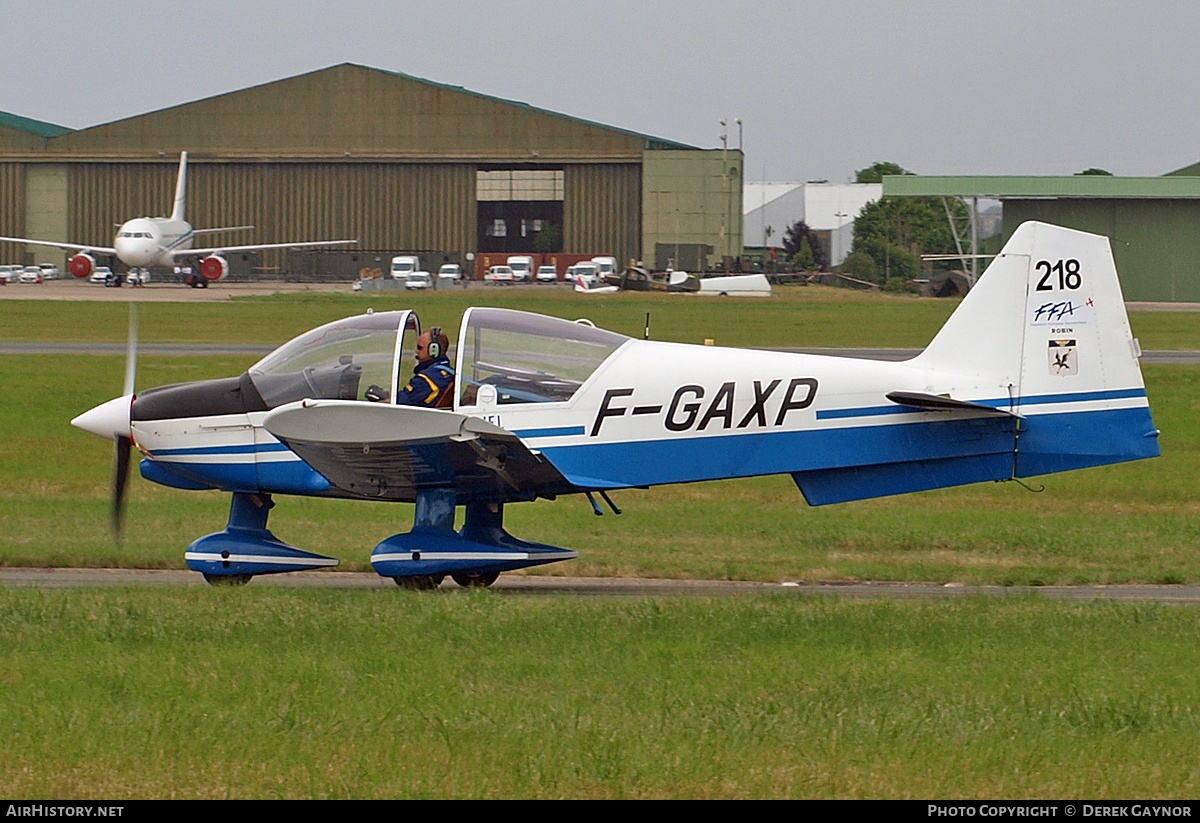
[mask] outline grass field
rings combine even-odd
[[[491,592],[442,595],[394,590],[302,592],[250,587],[238,590],[74,591],[0,590],[0,735],[0,792],[10,799],[27,798],[939,798],[1188,798],[1200,793],[1197,610],[1148,605],[1052,604],[1033,598],[887,603],[801,598],[615,600],[507,597]]]
[[[0,795],[12,798],[291,797],[655,798],[1189,798],[1200,792],[1197,608],[1186,606],[1048,602],[1032,597],[889,603],[798,597],[615,599],[515,597],[496,592],[444,592],[283,590],[252,585],[238,589],[41,591],[0,587]],[[1163,458],[1039,479],[1039,494],[1011,482],[809,509],[787,477],[708,483],[621,493],[625,516],[598,518],[578,499],[512,506],[505,523],[519,536],[579,548],[582,556],[539,573],[789,580],[901,579],[979,583],[1200,582],[1196,501],[1200,367],[1148,366],[1145,371]],[[0,564],[180,567],[186,543],[226,522],[226,495],[175,491],[132,480],[126,543],[116,548],[107,534],[108,445],[67,425],[71,416],[120,392],[124,364],[119,356],[1,356]],[[588,302],[548,293],[526,308],[579,317],[639,336],[648,309],[655,337],[775,345],[921,346],[952,308],[944,303],[799,290],[778,302],[651,299]],[[307,298],[142,306],[142,339],[157,342],[275,342],[368,304],[360,298]],[[285,541],[343,559],[343,568],[365,568],[373,544],[412,523],[408,506],[281,498],[270,525]],[[0,316],[0,340],[124,340],[124,306],[8,302]],[[142,357],[139,385],[236,374],[254,357]],[[1144,348],[1200,348],[1190,315],[1135,316]],[[439,295],[419,306],[444,323],[460,295]]]

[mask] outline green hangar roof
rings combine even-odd
[[[1169,199],[1200,199],[1200,177],[1183,176],[1149,177],[1120,177],[1099,175],[1045,176],[946,176],[899,175],[883,177],[883,196],[951,196],[1008,199],[1038,198]]]
[[[0,111],[0,126],[29,133],[39,137],[57,137],[72,131],[72,129],[6,112]]]

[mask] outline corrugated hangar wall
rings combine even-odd
[[[637,164],[567,166],[564,177],[564,253],[612,254],[622,266],[632,258],[640,257],[641,200],[641,166]]]
[[[253,231],[214,235],[206,244],[274,243],[301,240],[359,239],[361,250],[468,250],[474,246],[475,208],[475,166],[466,164],[308,163],[209,163],[189,159],[187,218],[196,228],[255,226]],[[69,185],[72,238],[104,245],[111,244],[113,225],[135,215],[160,216],[170,212],[178,163],[71,163]],[[264,264],[278,266],[285,252],[264,252]]]
[[[0,162],[0,204],[5,204],[0,210],[0,235],[9,236],[24,236],[26,204],[25,189],[24,164],[20,163]],[[17,261],[17,244],[0,243],[0,265]]]
[[[1125,299],[1131,301],[1167,301],[1200,302],[1200,235],[1196,230],[1200,217],[1200,201],[1178,199],[1081,199],[1060,198],[1051,200],[1004,199],[1004,230],[1006,238],[1025,220],[1039,220],[1108,236],[1110,240]]]
[[[187,219],[198,228],[253,225],[255,231],[216,236],[205,243],[269,243],[303,239],[360,239],[359,250],[402,251],[474,251],[476,222],[476,164],[323,163],[209,163],[194,158],[189,161]],[[623,262],[639,255],[641,168],[638,164],[566,165],[565,169],[563,252],[614,254]],[[72,238],[102,245],[110,245],[114,225],[133,216],[157,216],[169,213],[177,169],[176,162],[161,163],[74,163],[69,165],[70,231]],[[266,253],[263,264],[280,265],[284,252]]]

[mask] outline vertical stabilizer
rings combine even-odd
[[[170,219],[174,221],[185,221],[186,180],[188,152],[184,151],[181,154],[174,201],[173,208]]]
[[[1129,325],[1108,238],[1044,223],[1028,222],[1021,225],[926,350],[910,363],[943,374],[959,375],[965,383],[994,387],[993,405],[1007,396],[1006,409],[1022,416],[1014,474],[1026,476],[1158,455],[1159,451],[1138,361],[1140,352]]]

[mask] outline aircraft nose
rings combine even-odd
[[[71,424],[83,430],[103,438],[116,441],[119,437],[131,437],[130,415],[133,395],[126,395],[105,402],[85,412],[71,420]]]
[[[118,238],[114,245],[121,260],[130,266],[142,266],[149,265],[153,255],[153,245],[147,243],[134,241],[127,238]]]

